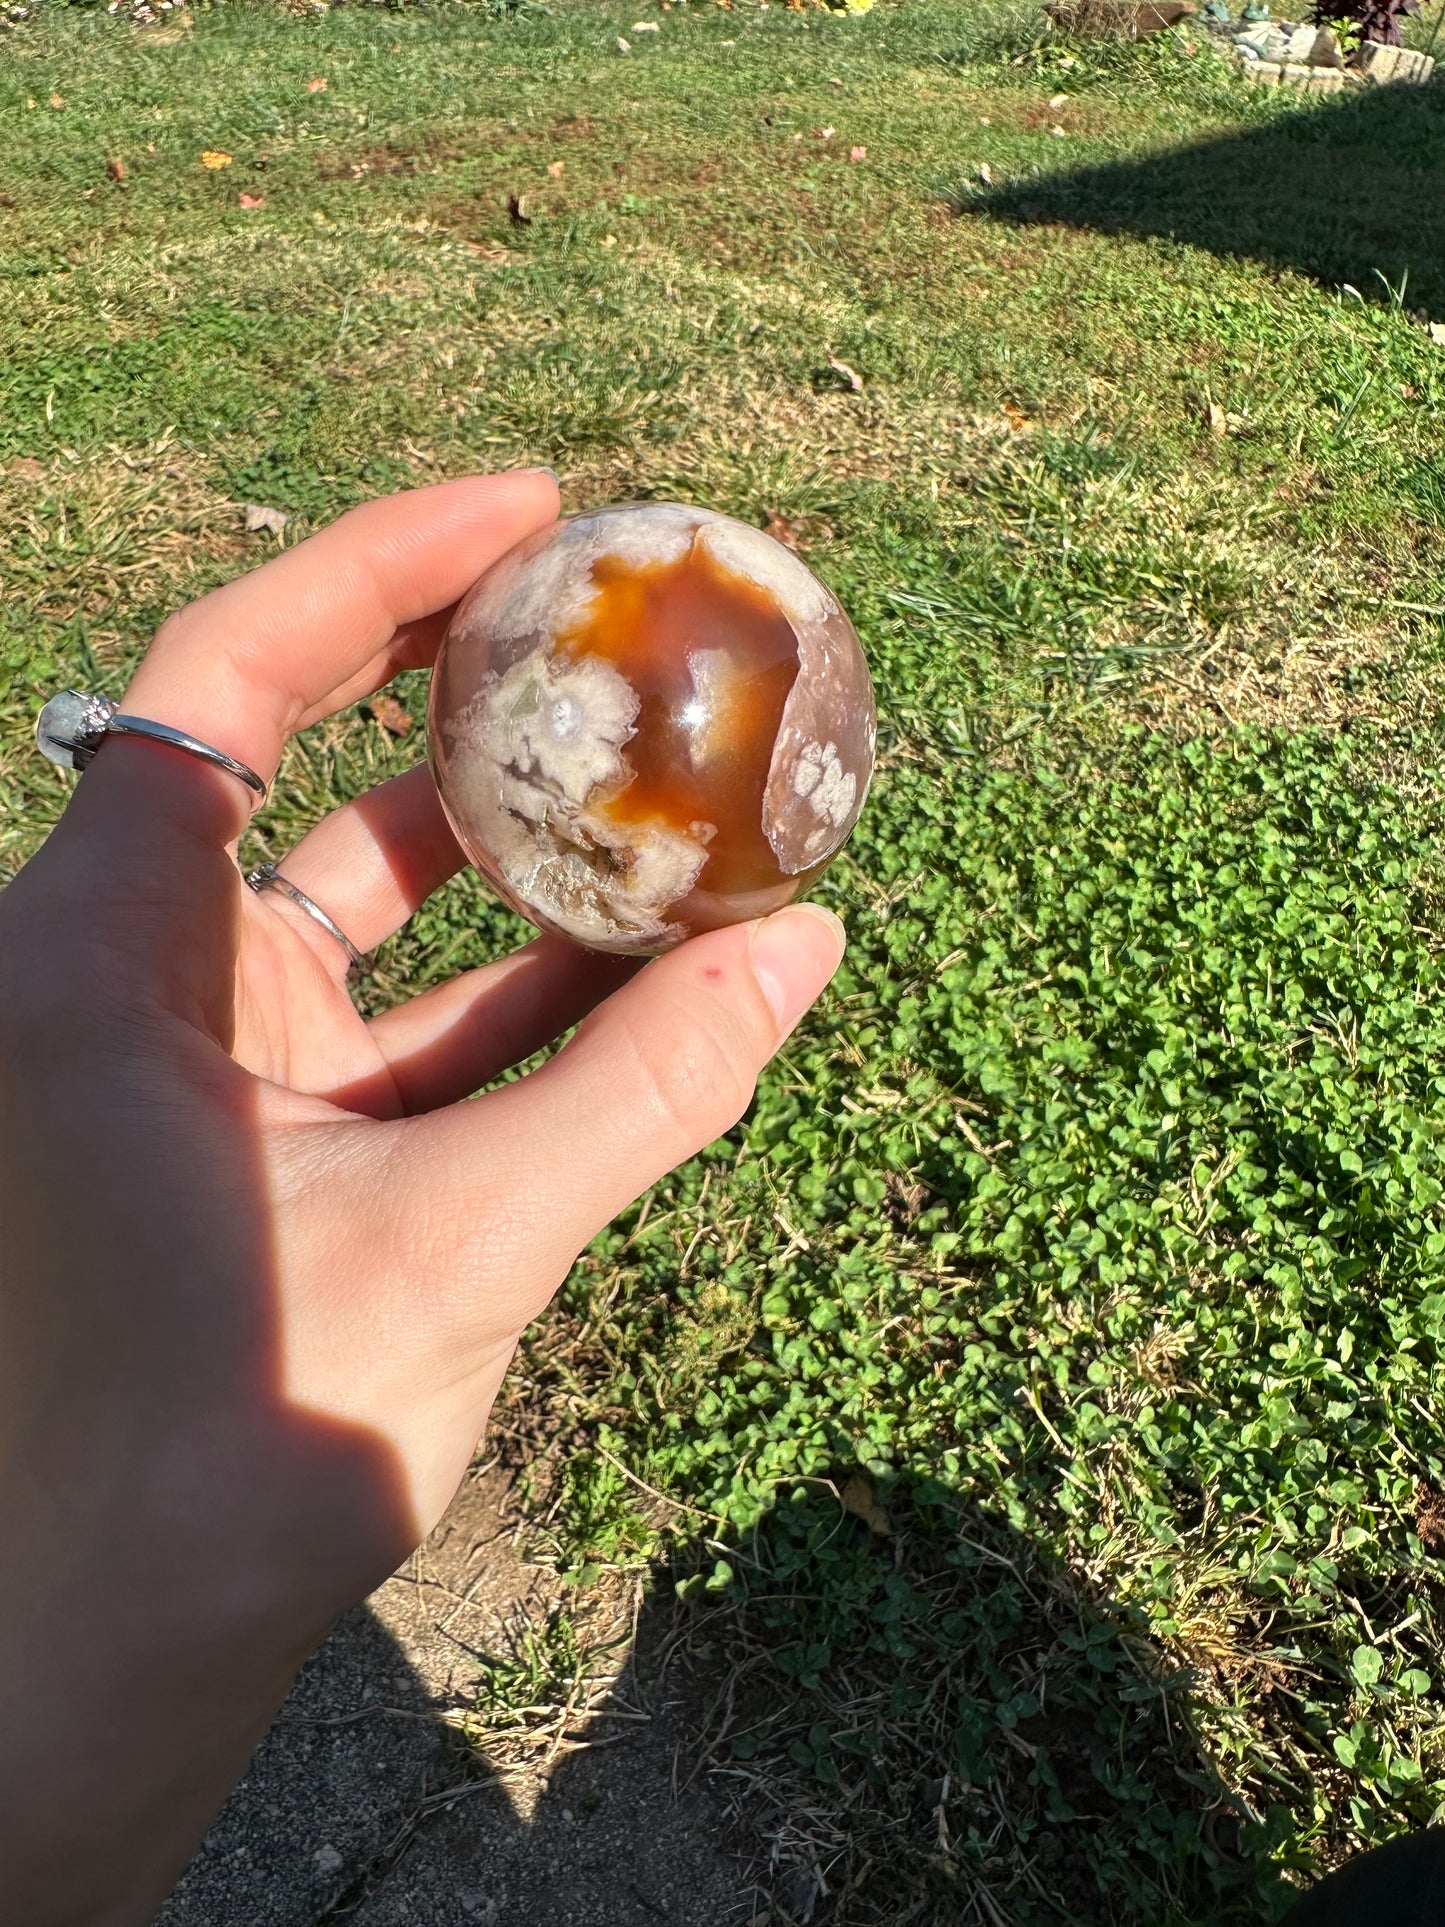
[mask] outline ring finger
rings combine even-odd
[[[322,907],[360,951],[369,952],[401,928],[426,899],[466,863],[446,819],[429,769],[424,763],[330,812],[276,863],[283,877]],[[316,924],[318,940],[340,978],[349,963],[344,951]]]

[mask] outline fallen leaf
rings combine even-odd
[[[768,510],[764,532],[789,549],[795,549],[799,546],[800,532],[796,524],[776,510]]]
[[[215,150],[206,150],[200,156],[201,164],[209,170],[218,170],[230,166],[233,162],[233,156],[223,151]]]
[[[1066,137],[1067,130],[1061,126],[1057,125],[1050,128],[1051,135],[1055,137]]]
[[[525,197],[513,191],[507,198],[507,210],[512,224],[517,226],[530,225],[533,218],[527,213]]]
[[[247,533],[266,532],[280,536],[284,531],[290,519],[288,515],[272,507],[247,503],[243,508],[244,526]]]
[[[152,156],[155,156],[157,151],[154,142],[147,142],[147,153]]]
[[[1063,93],[1058,93],[1050,98],[1047,105],[1052,109],[1057,109],[1063,107],[1067,102],[1067,95]]]
[[[610,233],[602,238],[601,245],[606,248],[610,248],[617,245],[617,237]]]
[[[118,182],[124,181],[127,176],[126,162],[120,157],[113,157],[106,162],[106,170],[110,178]]]
[[[306,82],[306,91],[310,94],[315,94],[327,90],[328,80],[324,77],[316,77]]]
[[[1428,1552],[1439,1554],[1445,1551],[1445,1494],[1423,1481],[1418,1481],[1415,1494],[1416,1512],[1416,1530],[1422,1546]]]
[[[644,21],[634,23],[631,31],[635,33],[660,33],[660,24],[656,22]]]
[[[888,1189],[895,1212],[905,1224],[911,1225],[916,1222],[932,1195],[926,1186],[920,1183],[907,1184],[895,1174],[889,1174]]]
[[[1435,345],[1445,346],[1445,323],[1437,322],[1430,322],[1429,327],[1429,334],[1432,341]]]
[[[991,185],[993,178],[991,170],[988,163],[984,162],[979,164],[977,171],[979,180],[986,185]]]
[[[631,44],[623,37],[618,35],[616,43],[619,52],[623,54],[630,54],[631,50]]]
[[[1226,434],[1228,426],[1228,418],[1224,409],[1216,403],[1210,401],[1206,410],[1206,421],[1211,433],[1218,438]]]
[[[889,1536],[893,1529],[889,1516],[876,1498],[872,1484],[862,1472],[855,1472],[848,1478],[839,1495],[845,1512],[863,1521],[870,1531],[880,1536]]]
[[[864,385],[863,377],[853,368],[838,358],[829,354],[827,366],[846,379],[851,390],[855,392],[861,390]]]
[[[855,145],[850,149],[849,158],[850,163],[859,163],[866,159],[868,151],[866,145]]]
[[[35,457],[21,456],[11,459],[5,466],[7,472],[26,480],[37,481],[43,479],[45,472],[44,465]]]
[[[836,130],[831,125],[814,130],[815,137],[821,141],[826,142],[834,137]]]
[[[979,124],[985,126],[991,126],[992,124],[991,117],[980,117]]]
[[[1011,402],[1004,402],[1003,411],[1012,429],[1017,432],[1030,428],[1034,425],[1032,420],[1026,413]]]
[[[553,179],[560,179],[565,171],[565,160],[557,160],[547,165],[547,172]]]
[[[253,196],[242,191],[238,197],[240,208],[247,210],[255,210],[265,206],[265,196]]]
[[[394,695],[383,693],[371,699],[369,707],[372,716],[390,735],[403,738],[414,728],[414,717]]]
[[[49,99],[49,106],[55,110],[64,110],[67,104],[65,99],[57,93],[53,93]]]

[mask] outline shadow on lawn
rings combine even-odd
[[[735,1590],[690,1630],[691,1646],[728,1655],[732,1664],[714,1683],[709,1746],[712,1766],[738,1789],[741,1811],[761,1814],[774,1868],[767,1921],[850,1927],[919,1927],[979,1921],[982,1927],[1100,1927],[1126,1921],[1165,1927],[1254,1927],[1279,1918],[1293,1895],[1268,1864],[1269,1815],[1249,1816],[1214,1774],[1190,1715],[1192,1676],[1162,1655],[1136,1614],[1094,1595],[1023,1533],[931,1479],[902,1476],[874,1495],[843,1467],[833,1482],[795,1487],[734,1556]]]
[[[656,1572],[624,1675],[590,1720],[577,1720],[539,1799],[524,1811],[482,1758],[465,1756],[400,1648],[365,1609],[347,1616],[302,1679],[159,1927],[388,1927],[415,1920],[433,1927],[651,1927],[953,1927],[1115,1927],[1256,1927],[1279,1916],[1290,1894],[1266,1864],[1265,1834],[1217,1782],[1191,1721],[1188,1677],[1173,1669],[1127,1612],[1088,1594],[1021,1534],[930,1481],[906,1479],[863,1501],[841,1472],[837,1484],[801,1483],[732,1555],[733,1586],[708,1593],[716,1551],[700,1546],[690,1602],[678,1601],[674,1572]]]
[[[1308,274],[1329,285],[1351,284],[1367,297],[1385,296],[1382,280],[1404,293],[1404,305],[1445,320],[1445,86],[1382,86],[1290,111],[1240,132],[1163,152],[998,184],[960,188],[956,207],[1002,218],[1172,239],[1225,256],[1243,256]]]

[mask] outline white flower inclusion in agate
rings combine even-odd
[[[764,533],[713,512],[671,504],[638,504],[585,513],[526,540],[496,563],[463,600],[442,644],[432,685],[429,737],[432,766],[452,827],[469,858],[505,899],[540,927],[602,952],[656,954],[694,933],[773,912],[807,889],[837,852],[858,819],[871,775],[876,736],[872,683],[854,629],[835,599],[796,556]]]

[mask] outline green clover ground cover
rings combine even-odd
[[[1334,1828],[1366,1840],[1431,1816],[1444,1792],[1430,1575],[1412,1526],[1418,1479],[1442,1479],[1437,1347],[1445,1327],[1441,968],[1425,924],[1438,886],[1438,815],[1382,786],[1350,740],[1307,732],[1174,745],[1144,734],[1064,760],[1040,743],[1008,771],[977,766],[945,788],[936,765],[889,770],[852,858],[898,899],[854,924],[833,1022],[792,1045],[736,1153],[710,1167],[709,1219],[751,1221],[737,1249],[699,1244],[681,1290],[667,1225],[613,1232],[593,1261],[627,1283],[610,1315],[607,1449],[735,1528],[743,1553],[729,1579],[776,1641],[766,1664],[827,1696],[853,1653],[871,1685],[813,1744],[812,1768],[896,1786],[903,1755],[931,1746],[930,1778],[953,1775],[957,1862],[920,1880],[920,1917],[969,1870],[987,1874],[1001,1787],[1022,1846],[1042,1826],[1084,1891],[1168,1894],[1180,1920],[1261,1918],[1239,1855],[1267,1840],[1298,1862]],[[1227,1826],[1201,1833],[1146,1769],[1159,1736],[1116,1737],[1131,1708],[1173,1700],[1235,1792]],[[991,1558],[1085,1575],[1091,1606],[1071,1627],[1033,1605],[1025,1579],[976,1588]],[[857,1465],[872,1477],[924,1580],[817,1486]],[[775,1737],[795,1747],[799,1711],[785,1700],[741,1740],[746,1758]],[[1080,1799],[1052,1754],[1062,1700],[1064,1765],[1077,1772],[1080,1721],[1098,1753]],[[940,1689],[953,1711],[898,1706]]]
[[[555,461],[572,505],[633,494],[698,498],[759,523],[782,512],[855,614],[879,682],[883,762],[863,826],[821,888],[852,933],[840,982],[767,1073],[747,1123],[656,1191],[586,1254],[511,1384],[509,1425],[534,1445],[537,1519],[581,1592],[648,1560],[713,1696],[705,1764],[778,1863],[780,1907],[843,1927],[933,1922],[1240,1923],[1270,1920],[1300,1882],[1441,1805],[1442,1318],[1439,711],[1445,364],[1412,305],[1439,296],[1440,94],[1403,88],[1323,106],[1248,93],[1187,35],[1131,49],[1070,48],[974,5],[881,2],[864,18],[556,0],[550,11],[213,8],[163,35],[57,5],[0,39],[0,117],[13,157],[0,184],[0,646],[4,865],[33,848],[62,793],[24,746],[35,708],[61,677],[115,689],[164,612],[267,552],[239,528],[243,501],[282,508],[291,540],[369,491],[510,462]],[[418,746],[354,712],[295,744],[254,851],[278,857],[321,811],[414,759]],[[520,926],[459,878],[389,946],[369,995],[384,1003],[516,942]],[[476,1730],[580,1663],[565,1614],[477,1702]],[[1258,181],[1291,182],[1284,225]],[[616,51],[640,12],[662,28]],[[843,393],[830,352],[865,378]]]

